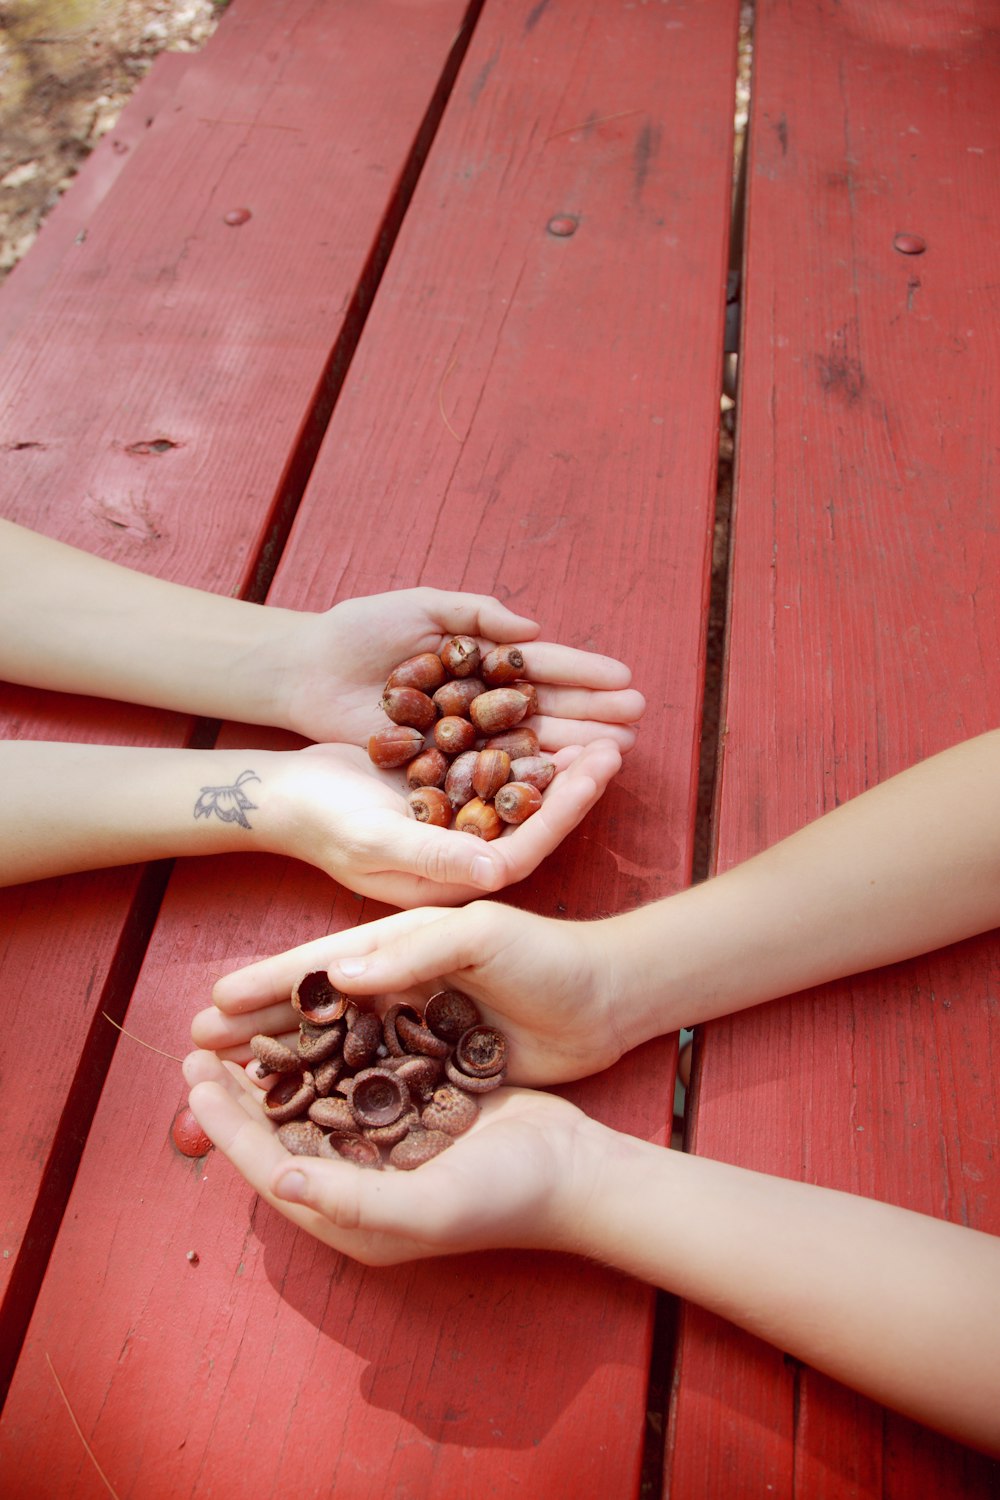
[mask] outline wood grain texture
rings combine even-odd
[[[490,592],[544,621],[546,636],[626,657],[651,702],[639,749],[598,810],[542,871],[506,896],[540,911],[588,917],[675,889],[689,878],[718,415],[727,241],[732,78],[737,7],[728,0],[665,8],[495,0],[487,4],[383,281],[270,598],[315,607],[346,595],[423,582]],[[224,1493],[235,1475],[252,1475],[253,1493],[377,1497],[634,1494],[639,1483],[651,1327],[649,1291],[601,1268],[537,1255],[490,1255],[382,1272],[357,1269],[289,1228],[211,1156],[201,1173],[173,1157],[165,1139],[179,1091],[169,1063],[119,1048],[0,1428],[11,1478],[25,1496],[94,1483],[44,1360],[51,1351],[82,1428],[120,1495]],[[245,959],[380,914],[299,865],[230,859],[176,870],[129,1012],[129,1028],[173,1051],[216,974]],[[673,1040],[646,1049],[569,1092],[596,1116],[660,1142],[670,1128]],[[98,1284],[100,1311],[67,1302],[67,1286]],[[545,228],[553,214],[577,215],[577,233],[561,240]]]
[[[1000,60],[993,8],[979,4],[807,4],[766,0],[757,10],[737,482],[717,864],[724,869],[904,766],[999,721],[1000,691],[992,666],[998,622],[996,492],[998,443],[996,275]],[[998,958],[992,936],[929,957],[760,1008],[704,1028],[695,1091],[694,1148],[707,1155],[868,1195],[1000,1233],[1000,1193],[996,1190]],[[746,1336],[692,1313],[680,1344],[667,1493],[675,1500],[704,1495],[887,1496],[996,1494],[997,1466],[862,1400],[763,1347],[749,1358]],[[906,256],[893,246],[901,230],[924,237],[926,253]]]
[[[0,508],[11,518],[138,569],[218,592],[245,593],[280,509],[334,351],[397,203],[398,189],[467,8],[457,0],[415,9],[384,2],[331,8],[310,0],[240,0],[201,55],[189,59],[168,108],[162,106],[89,220],[86,240],[71,246],[39,292],[33,310],[7,345],[0,377]],[[137,972],[147,934],[139,873],[134,871],[41,884],[34,895],[0,892],[0,980],[14,1040],[6,1054],[3,1142],[4,1232],[0,1286],[13,1300],[0,1309],[0,1345],[11,1359],[31,1301],[24,1298],[47,1254],[50,1235],[32,1232],[24,1277],[16,1270],[29,1225],[52,1225],[55,1207],[40,1201],[47,1182],[69,1179],[88,1121],[64,1119],[64,1102],[76,1071],[101,1067],[100,1016],[124,964]],[[184,745],[192,732],[185,717],[5,686],[0,687],[0,731],[9,737]],[[33,1066],[42,994],[59,998],[60,1042],[41,1074]],[[250,204],[253,218],[237,229],[222,221],[227,208]],[[176,444],[161,453],[128,450],[159,438]]]

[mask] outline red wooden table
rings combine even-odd
[[[234,0],[204,54],[155,72],[108,143],[0,297],[2,513],[115,560],[186,583],[301,608],[418,582],[490,592],[543,622],[546,637],[624,657],[650,702],[639,746],[599,807],[539,872],[503,897],[550,914],[591,917],[663,896],[690,880],[705,662],[729,229],[737,0],[686,3]],[[106,1494],[94,1457],[117,1496],[446,1496],[991,1494],[995,1467],[854,1397],[727,1326],[684,1308],[672,1369],[650,1291],[602,1268],[555,1257],[501,1254],[371,1272],[340,1259],[272,1214],[214,1154],[193,1165],[170,1148],[169,1125],[184,1093],[176,1064],[121,1035],[104,1016],[177,1056],[216,976],[246,959],[382,913],[304,866],[274,858],[228,858],[51,880],[0,893],[0,970],[9,1013],[2,1162],[0,1491],[21,1497]],[[736,507],[725,681],[725,744],[716,830],[720,863],[730,863],[908,761],[997,721],[979,651],[996,633],[988,464],[996,446],[992,240],[997,221],[996,45],[980,34],[986,6],[793,6],[758,4]],[[853,1188],[1000,1232],[991,1153],[997,1122],[988,1066],[996,961],[987,941],[710,1026],[700,1035],[692,1141],[706,1154]],[[207,730],[180,717],[4,686],[0,703],[6,735],[183,745]],[[570,1092],[592,1114],[653,1141],[669,1136],[674,1048],[666,1038]],[[42,1077],[29,1067],[49,1002],[60,1010]],[[272,745],[278,736],[224,725],[221,743]],[[892,248],[902,229],[927,237],[921,258]],[[674,1390],[664,1456],[659,1393]],[[548,231],[554,216],[577,221],[570,237]]]

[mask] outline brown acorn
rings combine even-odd
[[[452,804],[448,796],[440,787],[426,786],[411,791],[407,798],[408,806],[417,820],[435,826],[445,828],[450,826],[453,814]]]
[[[453,989],[446,989],[437,992],[428,999],[424,1009],[424,1023],[438,1036],[450,1043],[455,1044],[465,1032],[479,1023],[480,1018],[474,1002],[464,992]]]
[[[410,1131],[402,1142],[393,1147],[389,1155],[389,1163],[398,1170],[413,1170],[430,1160],[453,1144],[453,1137],[442,1131],[419,1128]]]
[[[430,746],[407,765],[406,774],[407,784],[413,789],[421,787],[439,787],[443,785],[448,770],[449,762],[444,753],[435,746]]]
[[[510,769],[510,781],[526,782],[542,791],[550,784],[556,772],[555,764],[546,756],[525,756],[512,761]]]
[[[509,778],[510,768],[510,758],[504,750],[484,750],[478,753],[476,764],[473,771],[473,787],[478,797],[485,801],[490,801]]]
[[[426,694],[431,694],[446,681],[446,671],[439,655],[432,652],[426,652],[406,659],[395,667],[386,682],[386,688],[408,687],[417,689]]]
[[[434,724],[438,716],[438,711],[433,701],[428,695],[413,687],[393,687],[385,690],[380,703],[382,710],[394,724],[411,727],[421,731],[426,731]]]
[[[456,755],[472,749],[477,738],[475,726],[467,719],[456,716],[447,716],[438,720],[434,728],[435,745],[445,754]]]
[[[396,1075],[376,1067],[362,1070],[351,1081],[348,1103],[355,1118],[362,1127],[389,1125],[410,1107],[410,1097],[406,1082]]]
[[[440,658],[446,670],[453,677],[462,678],[478,675],[481,659],[479,644],[472,637],[461,635],[452,638],[440,652]]]
[[[348,1006],[348,997],[336,990],[324,970],[308,972],[292,989],[291,1004],[304,1020],[315,1026],[323,1027],[341,1019]]]
[[[278,1081],[266,1094],[263,1103],[264,1113],[276,1124],[285,1123],[305,1113],[317,1095],[312,1074],[305,1070],[299,1073],[281,1075]]]
[[[452,805],[456,810],[474,798],[475,794],[472,778],[475,766],[478,759],[478,752],[470,750],[455,757],[447,771],[444,783],[444,789]]]
[[[399,725],[393,725],[375,732],[368,740],[368,754],[373,763],[381,769],[392,769],[405,764],[415,758],[424,747],[424,737],[419,731],[411,727]]]
[[[494,802],[495,809],[505,823],[517,825],[521,823],[538,811],[542,804],[542,793],[534,786],[526,782],[509,782],[498,790]]]
[[[486,690],[486,684],[477,676],[447,681],[433,693],[432,700],[442,716],[453,715],[467,718],[469,705],[474,698]]]
[[[525,697],[511,688],[498,688],[490,690],[474,699],[469,709],[471,721],[482,734],[490,735],[512,729],[526,716],[528,704]]]
[[[525,663],[523,655],[519,647],[508,645],[496,646],[482,658],[480,674],[489,687],[497,687],[511,685],[523,672]]]
[[[382,1028],[379,1019],[373,1012],[358,1011],[353,1024],[349,1026],[343,1045],[343,1058],[345,1066],[356,1070],[370,1067],[375,1060],[382,1037]]]
[[[460,831],[471,833],[487,841],[491,841],[499,836],[503,829],[503,822],[493,806],[479,798],[474,798],[459,809],[455,821],[455,828]]]
[[[537,734],[531,729],[522,725],[489,737],[486,743],[486,748],[494,748],[506,750],[512,761],[522,757],[539,755],[540,746]]]
[[[538,695],[534,684],[526,680],[518,679],[509,684],[513,689],[527,698],[528,702],[527,717],[539,713]]]
[[[298,1071],[302,1065],[302,1061],[298,1054],[274,1037],[264,1034],[259,1034],[252,1037],[249,1044],[253,1056],[257,1059],[259,1077],[263,1078],[273,1073],[284,1073]]]

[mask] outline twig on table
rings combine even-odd
[[[638,114],[642,111],[637,108],[617,112],[612,114],[584,121],[580,123],[554,132],[546,138],[546,142],[559,137],[576,131],[589,129],[610,121]]]
[[[162,1056],[182,1064],[184,1059],[158,1048],[136,1036],[111,1018],[106,1012],[102,1011],[104,1018],[124,1035],[138,1044]]]
[[[439,408],[443,422],[457,442],[463,441],[451,424],[445,411],[443,398],[444,386],[457,362],[457,354],[452,359],[441,380],[438,391]]]
[[[98,1462],[80,1427],[49,1355],[46,1350],[45,1357],[60,1395],[65,1405],[77,1434],[96,1470],[114,1500],[118,1500],[117,1493]]]

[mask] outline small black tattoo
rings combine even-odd
[[[257,808],[242,789],[243,783],[249,779],[260,782],[260,778],[248,768],[237,779],[233,785],[203,787],[194,807],[194,818],[209,817],[214,814],[223,822],[235,822],[250,830],[251,825],[246,815],[247,811]]]

